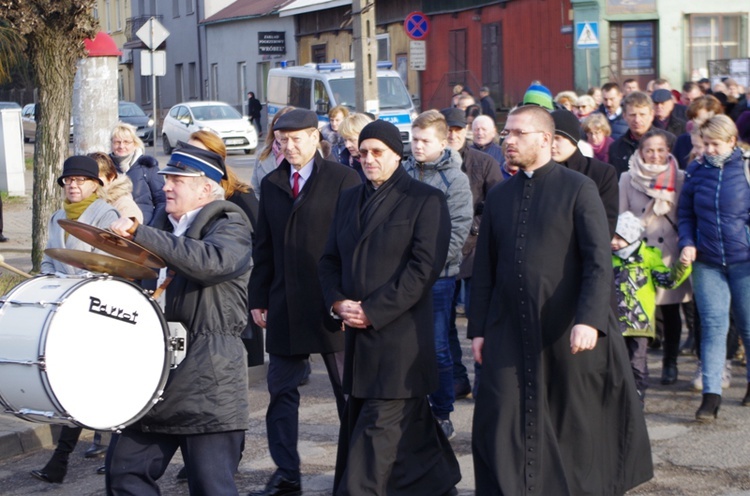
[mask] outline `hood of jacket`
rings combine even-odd
[[[110,202],[114,202],[122,197],[132,193],[133,189],[133,185],[131,180],[126,174],[118,174],[118,176],[110,183],[105,192],[105,199]]]

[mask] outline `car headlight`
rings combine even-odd
[[[147,127],[151,127],[154,125],[154,121],[153,118],[149,118],[149,119],[147,123]]]
[[[212,133],[218,135],[220,135],[219,132],[208,126],[199,126],[199,130],[204,130]]]

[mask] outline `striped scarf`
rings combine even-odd
[[[648,164],[644,162],[639,152],[637,150],[631,157],[629,163],[629,170],[631,178],[631,184],[636,190],[641,192],[653,199],[653,213],[658,216],[666,215],[676,203],[676,184],[678,171],[677,162],[673,155],[669,155],[666,164]]]

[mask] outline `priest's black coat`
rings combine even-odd
[[[437,388],[437,369],[433,329],[433,316],[431,288],[446,260],[451,228],[451,223],[445,196],[437,189],[412,179],[400,168],[394,172],[396,182],[367,225],[360,225],[361,187],[347,191],[341,196],[319,271],[327,306],[344,299],[361,301],[364,313],[372,323],[372,328],[347,330],[343,388],[345,393],[361,398],[400,399],[425,397]]]
[[[293,198],[290,182],[291,165],[285,160],[261,181],[261,197],[253,253],[254,265],[249,284],[250,309],[267,309],[266,349],[268,353],[287,356],[301,354],[337,352],[343,350],[343,336],[329,332],[340,326],[330,315],[324,304],[317,271],[317,263],[323,251],[339,194],[345,189],[361,184],[360,176],[352,169],[335,162],[324,160],[316,153],[311,174],[297,198]]]
[[[618,495],[652,477],[652,465],[649,441],[626,350],[609,305],[612,282],[610,239],[605,212],[593,180],[550,161],[529,178],[522,172],[489,191],[477,245],[468,336],[484,338],[482,375],[476,400],[473,427],[473,449],[477,495]],[[578,322],[600,330],[596,349],[572,354],[570,350],[570,330]]]

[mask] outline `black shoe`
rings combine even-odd
[[[49,483],[62,483],[64,478],[64,473],[62,476],[58,475],[53,475],[49,473],[42,470],[31,470],[31,475],[42,481]]]
[[[750,383],[748,383],[746,393],[742,401],[742,406],[750,406]]]
[[[278,471],[271,477],[264,490],[257,492],[250,492],[247,496],[298,496],[302,494],[300,480],[291,480],[284,478]]]
[[[108,447],[107,445],[98,444],[94,443],[85,451],[84,458],[96,458],[106,454]]]
[[[678,370],[676,364],[664,364],[661,377],[661,385],[671,385],[677,382],[678,374]]]
[[[42,469],[38,470],[31,470],[31,475],[47,483],[62,483],[67,472],[68,458],[68,454],[64,454],[62,455],[56,452]]]
[[[105,475],[106,473],[106,465],[101,465],[103,466],[98,467],[96,471],[97,474],[100,475]]]
[[[176,476],[176,480],[179,482],[187,482],[187,472],[186,467],[184,464]]]
[[[5,237],[4,235],[0,234],[0,243],[9,241],[9,238]]]
[[[696,413],[696,420],[703,422],[710,422],[717,418],[721,402],[721,395],[710,393],[703,394],[702,402]]]
[[[454,396],[456,400],[467,398],[471,396],[472,392],[471,386],[467,377],[466,379],[457,381],[454,382]]]

